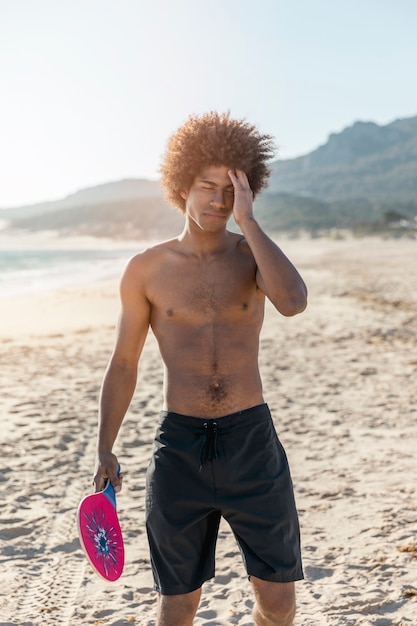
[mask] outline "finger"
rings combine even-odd
[[[237,180],[236,174],[234,170],[228,170],[228,175],[235,187],[238,182],[238,178]]]
[[[117,475],[117,472],[109,472],[109,478],[112,485],[116,493],[120,493],[122,486],[123,474],[121,474]]]
[[[239,181],[242,185],[243,187],[250,188],[250,186],[248,178],[246,172],[245,172],[242,170],[236,170],[236,173]]]
[[[103,491],[107,482],[108,478],[106,474],[98,473],[94,476],[93,483],[93,484],[95,488],[95,492],[98,492]]]

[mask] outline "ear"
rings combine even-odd
[[[186,200],[188,196],[188,192],[185,190],[180,190],[179,193],[183,200]]]

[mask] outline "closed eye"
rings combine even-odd
[[[205,185],[201,185],[201,187],[199,187],[203,190],[210,191],[215,191],[216,187],[213,185],[214,186]],[[228,189],[224,189],[224,193],[230,194],[233,195],[234,193],[234,188],[230,188]]]

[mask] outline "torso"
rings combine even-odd
[[[162,244],[149,251],[143,284],[146,296],[151,305],[150,324],[158,342],[165,369],[164,392],[164,409],[198,417],[218,417],[251,407],[263,402],[258,362],[259,334],[262,326],[264,310],[264,296],[256,286],[256,267],[252,254],[240,235],[230,234],[228,246],[224,250],[211,254],[203,259],[184,253],[176,240]]]

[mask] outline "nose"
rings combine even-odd
[[[225,204],[224,195],[222,190],[218,189],[213,192],[213,195],[210,204],[213,208],[222,209],[220,208],[225,208]]]

